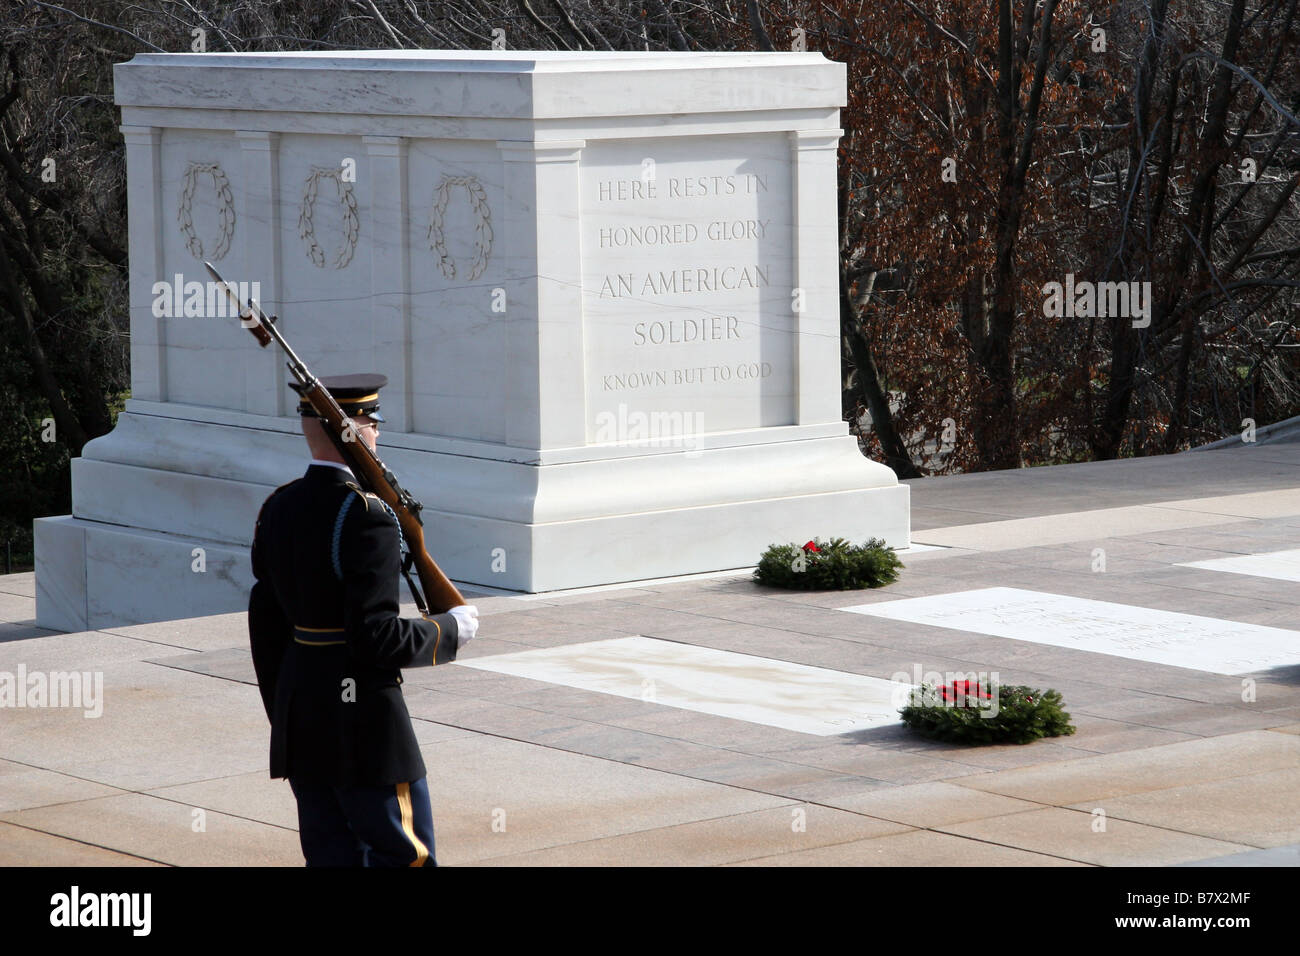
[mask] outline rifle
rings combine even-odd
[[[276,341],[288,357],[288,368],[303,387],[301,393],[320,417],[326,431],[364,490],[375,494],[395,513],[408,550],[403,572],[421,614],[442,613],[453,607],[465,604],[464,598],[438,566],[425,547],[421,511],[423,506],[401,487],[393,473],[355,433],[355,426],[328,391],[294,352],[274,324],[276,317],[267,317],[252,297],[244,304],[211,264],[205,261],[205,267],[237,308],[242,324],[249,329],[263,348]],[[415,587],[408,573],[411,562],[415,565],[423,592]]]

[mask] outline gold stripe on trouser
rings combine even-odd
[[[423,867],[428,857],[428,849],[415,834],[413,826],[413,813],[409,783],[398,783],[397,788],[397,796],[401,818],[402,829],[415,848],[417,853],[415,860],[408,866],[415,867]]]

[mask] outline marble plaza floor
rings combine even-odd
[[[429,768],[439,862],[460,865],[1300,865],[1300,479],[1300,443],[912,481],[914,542],[935,547],[907,554],[901,580],[879,591],[800,593],[766,591],[740,573],[558,595],[477,597],[482,628],[456,665],[407,671],[404,688]],[[0,576],[0,672],[79,671],[103,674],[102,716],[67,707],[0,709],[0,865],[300,865],[294,801],[286,783],[266,776],[268,728],[253,680],[242,613],[68,635],[35,628],[33,577]],[[926,742],[905,732],[888,714],[888,689],[897,674],[996,671],[1002,681],[1059,689],[1078,733],[1027,745],[972,748]]]

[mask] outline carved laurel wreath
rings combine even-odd
[[[307,245],[307,255],[314,265],[320,268],[325,268],[325,254],[316,240],[313,221],[318,187],[321,180],[328,179],[334,182],[342,208],[345,242],[333,260],[334,269],[342,269],[349,263],[355,252],[359,230],[359,222],[356,202],[351,185],[342,179],[342,168],[329,168],[313,167],[313,171],[306,181],[299,219],[299,236]]]
[[[493,240],[493,234],[486,194],[477,176],[443,176],[438,185],[436,199],[432,208],[428,237],[431,249],[438,255],[439,268],[446,279],[454,278],[457,273],[456,262],[446,248],[444,229],[444,218],[453,186],[463,188],[469,196],[471,206],[477,218],[475,230],[475,252],[469,276],[471,280],[479,277],[485,271]]]
[[[221,260],[230,248],[234,232],[235,212],[229,181],[218,163],[204,164],[190,162],[185,173],[178,212],[181,231],[185,238],[186,247],[192,255],[201,260],[205,258],[203,243],[194,230],[192,218],[192,203],[199,176],[205,174],[211,177],[217,200],[220,237],[210,257],[214,261]]]

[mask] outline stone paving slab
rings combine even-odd
[[[139,791],[153,787],[178,784],[206,779],[213,776],[249,772],[266,767],[268,762],[268,748],[265,740],[241,739],[237,743],[204,747],[197,744],[188,748],[173,746],[157,749],[144,747],[109,758],[89,759],[81,761],[59,761],[66,768],[75,768],[77,775],[124,790]]]
[[[1168,509],[1184,510],[1205,514],[1215,514],[1254,518],[1269,518],[1290,517],[1300,514],[1300,488],[1292,487],[1262,492],[1252,492],[1219,496],[1201,497],[1161,502],[1160,507]]]
[[[1263,539],[1242,531],[1229,533],[1224,526],[1214,528],[1201,528],[1194,531],[1154,531],[1142,533],[1137,536],[1141,540],[1154,544],[1170,545],[1175,544],[1191,547],[1198,547],[1215,552],[1221,557],[1226,557],[1258,553],[1271,548],[1275,538]]]
[[[1157,586],[1167,586],[1217,595],[1225,589],[1224,572],[1199,568],[1186,568],[1177,567],[1139,572],[1141,581]],[[1235,574],[1236,582],[1230,587],[1236,598],[1255,599],[1272,604],[1283,603],[1291,605],[1292,620],[1300,621],[1300,588],[1292,588],[1291,593],[1280,592],[1276,587],[1270,586],[1270,581],[1278,580],[1242,574]]]
[[[1070,573],[1122,577],[1146,571],[1166,571],[1170,565],[1157,554],[1161,546],[1145,544],[1141,549],[1120,549],[1094,543],[1094,539],[1049,546],[985,552],[979,556],[980,566],[986,568],[999,565]],[[1196,553],[1212,556],[1221,556],[1219,552],[1205,551]],[[1119,542],[1125,539],[1107,538],[1104,542]]]
[[[158,862],[8,823],[0,822],[0,866],[75,867],[155,867],[165,865]]]
[[[192,651],[218,650],[235,646],[248,646],[247,616],[246,611],[188,619],[109,627],[106,632]]]
[[[1246,705],[1218,706],[1173,698],[1152,700],[1105,705],[1104,713],[1108,716],[1135,721],[1147,727],[1175,730],[1203,737],[1249,730],[1266,730],[1279,723],[1277,715],[1261,708],[1252,710]]]
[[[164,658],[150,658],[147,662],[193,673],[257,686],[256,674],[250,651],[247,647],[235,647],[190,653],[177,653]]]
[[[1048,853],[1078,861],[1108,866],[1164,866],[1239,852],[1243,849],[1242,845],[1124,821],[1107,816],[1104,830],[1099,832],[1093,827],[1099,818],[1091,812],[1052,807],[938,827],[942,832],[984,840],[1033,852]]]
[[[33,619],[32,608],[32,600],[26,596],[9,592],[0,591],[0,622],[10,623],[19,622],[26,622]]]
[[[265,765],[267,759],[266,718],[257,689],[139,661],[102,664],[104,696],[103,711],[99,718],[86,718],[81,710],[60,707],[7,709],[4,714],[6,732],[0,739],[0,757],[65,773],[124,789],[137,789],[249,771]]]
[[[949,867],[982,866],[1055,867],[1087,865],[1080,862],[928,830],[913,830],[905,833],[843,843],[825,847],[756,858],[729,865],[742,866],[767,866],[854,867],[877,866]]]
[[[533,709],[523,708],[467,696],[436,691],[409,692],[405,693],[408,711],[412,717],[424,722],[527,741],[536,742],[537,737],[550,731],[576,728],[590,723],[577,718],[551,714]]]
[[[919,753],[902,753],[847,740],[816,747],[803,746],[775,751],[766,751],[765,756],[848,775],[861,776],[898,785],[902,785],[948,778],[970,772],[976,766],[953,759]]]
[[[270,866],[301,865],[301,852],[296,831],[211,811],[205,813],[203,832],[194,831],[196,819],[191,806],[137,792],[23,811],[0,814],[0,820],[168,864],[188,866]]]
[[[1276,721],[1288,724],[1300,718],[1300,707],[1290,707],[1272,708],[1266,706],[1267,712],[1271,721]],[[1277,729],[1273,723],[1270,723],[1269,730]]]
[[[1222,553],[1214,549],[1177,544],[1165,544],[1147,541],[1140,537],[1114,537],[1108,538],[1099,536],[1092,540],[1065,543],[1043,550],[1087,556],[1087,568],[1091,572],[1092,552],[1100,547],[1105,553],[1107,570],[1104,574],[1112,574],[1113,562],[1128,559],[1149,561],[1164,567],[1174,566],[1182,562],[1224,557]],[[1023,551],[989,553],[986,560],[1018,563]],[[1239,529],[1238,524],[1222,526],[1226,528]],[[1248,523],[1258,530],[1258,522]]]
[[[761,757],[721,748],[694,744],[659,735],[621,728],[594,721],[584,721],[568,727],[562,726],[537,732],[533,742],[572,753],[603,758],[608,760],[721,782],[730,782],[733,774],[742,766],[754,773],[767,771],[798,773],[802,770],[808,771],[805,779],[821,779],[828,776],[808,768],[782,763],[765,763]]]
[[[1038,740],[1031,745],[1016,744],[971,746],[933,742],[913,743],[911,733],[900,726],[896,732],[907,739],[906,743],[894,748],[897,752],[918,753],[940,756],[953,761],[955,770],[954,777],[964,777],[966,772],[957,768],[966,767],[978,772],[990,772],[1049,765],[1061,762],[1084,759],[1095,755],[1089,751],[1074,747],[1061,741],[1071,741],[1071,737]]]
[[[444,742],[426,757],[439,863],[465,863],[733,814],[787,805],[791,801],[769,794],[755,793],[658,771],[498,737],[486,736]]]
[[[931,828],[1041,808],[1041,804],[991,793],[983,793],[940,781],[932,781],[876,790],[838,803],[840,808],[915,827]]]
[[[1262,848],[1300,843],[1300,765],[1283,769],[1262,772],[1179,787],[1162,789],[1097,801],[1111,819],[1120,819]],[[1091,811],[1094,807],[1079,803],[1073,808]]]
[[[1231,523],[1230,516],[1148,506],[1135,506],[1122,508],[1108,508],[1017,519],[1011,519],[915,532],[914,539],[922,543],[984,551],[1008,550],[1023,547],[1027,540],[1042,544],[1052,544],[1091,539],[1097,537],[1147,533]]]
[[[1077,706],[1070,710],[1072,722],[1076,728],[1076,733],[1070,737],[1071,746],[1078,749],[1100,754],[1147,748],[1196,739],[1197,735],[1184,731],[1148,726],[1138,722],[1109,719],[1084,713]]]
[[[157,788],[145,791],[150,796],[182,804],[191,808],[201,808],[244,819],[296,831],[298,823],[297,806],[287,780],[270,778],[265,770],[174,786]]]
[[[35,572],[21,572],[4,575],[0,575],[0,593],[9,594],[14,594],[29,598],[34,601],[35,597]]]
[[[182,650],[103,632],[85,632],[65,634],[54,631],[29,636],[38,640],[18,638],[0,643],[0,671],[16,672],[20,663],[29,671],[75,671],[100,670],[105,665],[121,662],[132,662],[174,653],[183,654]]]
[[[6,760],[0,760],[0,812],[28,809],[121,793],[118,789],[69,775],[32,767]]]
[[[1294,513],[1289,516],[1278,515],[1262,520],[1251,518],[1239,518],[1235,523],[1216,526],[1204,530],[1220,535],[1246,535],[1264,544],[1259,553],[1267,553],[1290,550],[1289,543],[1293,542],[1300,527],[1300,515]]]
[[[1300,867],[1300,845],[1294,845],[1250,851],[1204,860],[1178,864],[1180,866],[1236,867]]]
[[[1296,446],[1275,445],[1183,453],[1174,455],[1080,463],[1048,467],[908,480],[914,516],[918,509],[941,508],[957,511],[1023,517],[1086,510],[1075,503],[1083,496],[1103,499],[1109,507],[1139,505],[1198,497],[1233,496],[1247,491],[1289,490],[1297,487],[1295,468],[1300,459]],[[945,520],[944,526],[959,523]]]
[[[687,823],[525,853],[486,859],[483,864],[495,866],[711,866],[777,854],[789,854],[823,846],[908,831],[908,827],[830,808],[793,803],[789,806]]]
[[[1288,769],[1300,765],[1300,737],[1263,731],[1248,732],[1204,738],[1136,751],[1092,756],[1071,763],[1019,768],[992,774],[967,777],[953,782],[975,789],[1053,805],[1071,805],[1084,801],[1093,802],[1130,794],[1197,784],[1214,780],[1236,779],[1263,771]]]

